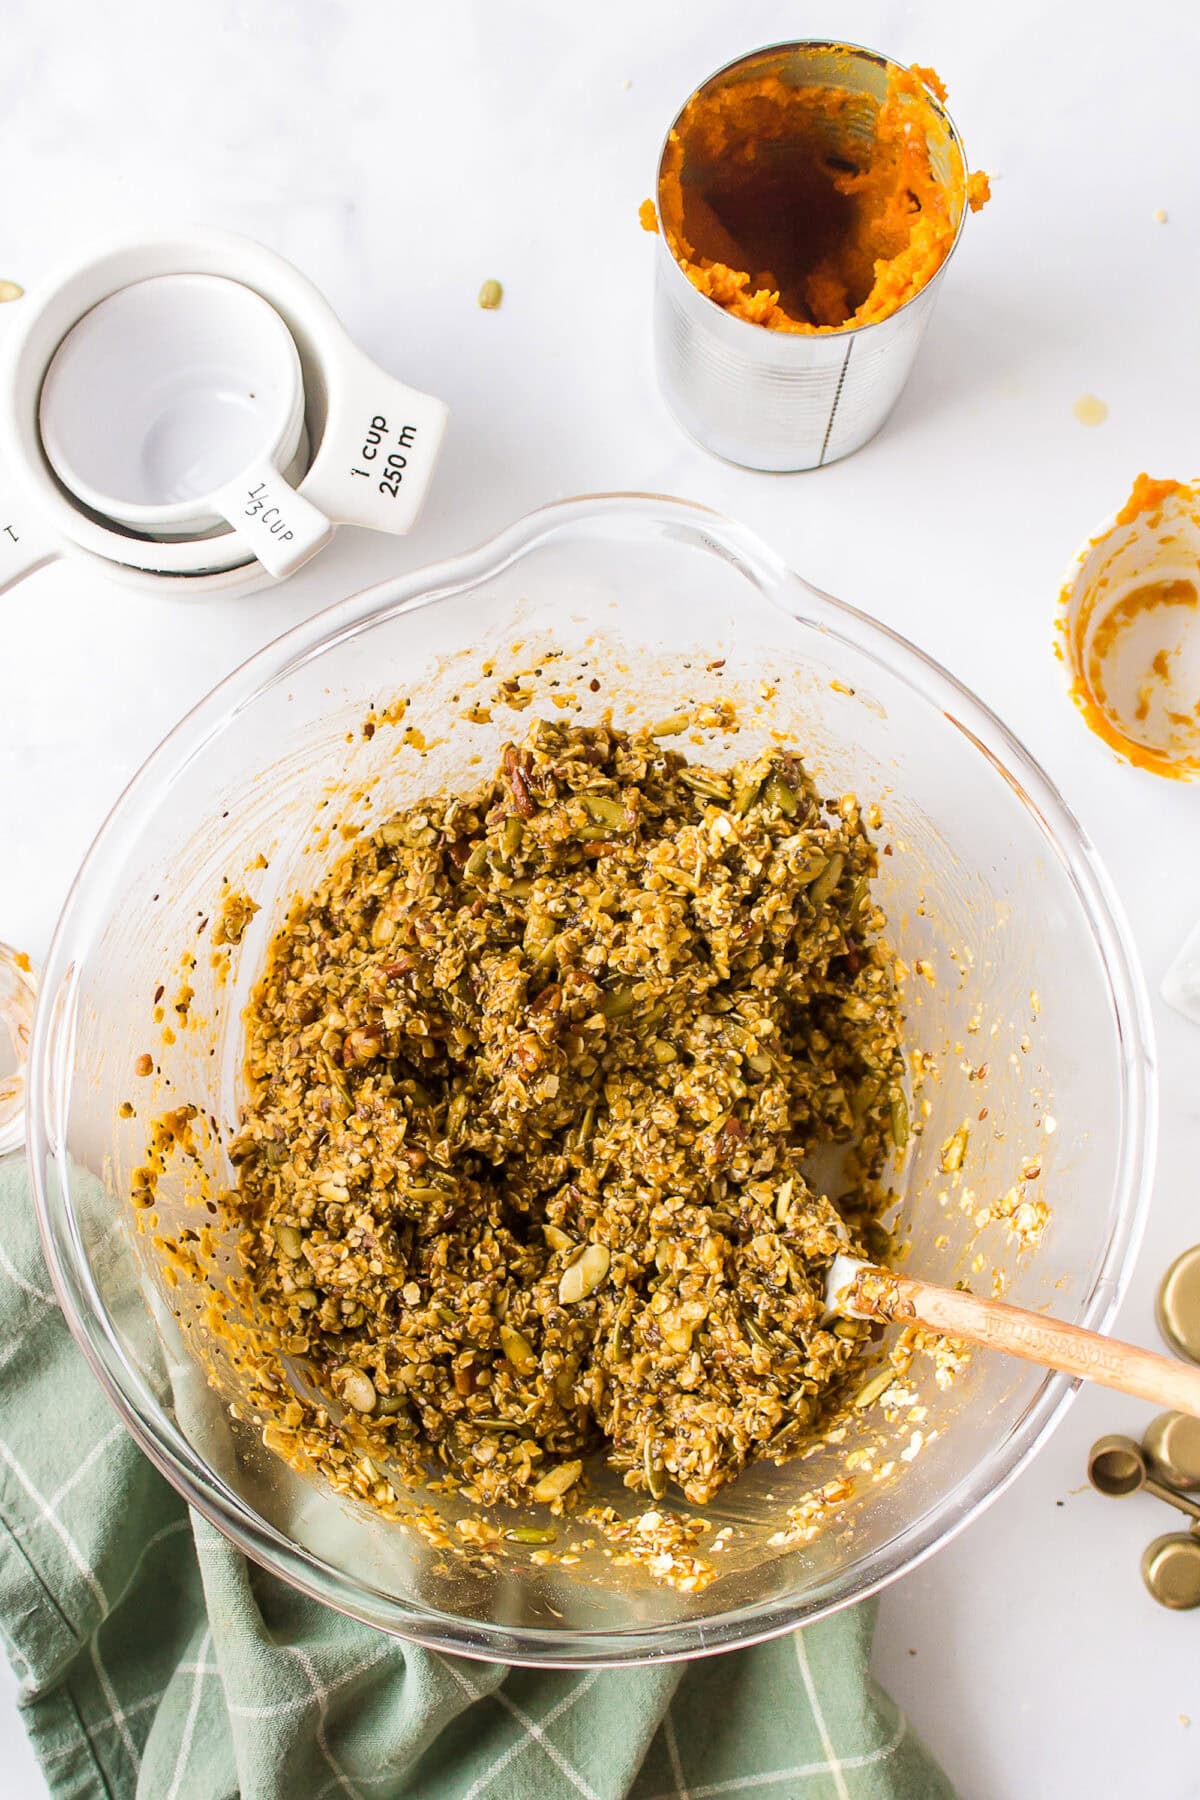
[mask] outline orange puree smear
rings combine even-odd
[[[1200,760],[1184,751],[1146,743],[1131,736],[1111,710],[1105,668],[1121,637],[1137,619],[1160,609],[1197,609],[1200,599],[1195,584],[1179,578],[1147,582],[1123,596],[1096,628],[1088,648],[1086,679],[1077,675],[1071,693],[1090,728],[1113,750],[1135,767],[1175,779],[1191,779],[1200,769]],[[1171,652],[1165,648],[1156,651],[1139,692],[1133,718],[1143,724],[1150,714],[1152,689],[1155,683],[1171,680]],[[1197,720],[1169,711],[1170,723],[1194,735]],[[1181,484],[1159,484],[1173,490]]]
[[[1130,525],[1139,515],[1156,510],[1167,497],[1181,490],[1183,483],[1173,479],[1153,479],[1143,472],[1137,475],[1130,496],[1116,516],[1116,525]]]
[[[1133,739],[1107,710],[1108,696],[1103,675],[1103,655],[1088,656],[1088,681],[1077,675],[1070,687],[1070,694],[1089,729],[1127,764],[1173,781],[1191,781],[1200,771],[1200,757]],[[1176,581],[1156,581],[1122,600],[1111,637],[1131,623],[1134,616],[1153,607],[1196,607],[1196,589],[1189,595],[1177,591],[1185,585]],[[1171,651],[1159,649],[1150,665],[1150,674],[1140,692],[1132,717],[1140,724],[1149,717],[1152,680],[1171,680]],[[1195,734],[1196,720],[1182,713],[1167,713],[1170,723]],[[1104,648],[1112,648],[1112,640]]]
[[[883,321],[920,291],[939,270],[954,242],[964,205],[978,211],[991,195],[986,174],[964,175],[951,148],[951,180],[943,183],[933,172],[929,146],[949,144],[947,124],[930,99],[945,99],[945,87],[932,70],[891,68],[884,101],[838,85],[792,86],[775,74],[753,75],[693,95],[670,134],[661,166],[657,210],[649,200],[640,209],[642,225],[656,231],[660,219],[669,249],[695,287],[734,316],[779,332],[817,334]]]

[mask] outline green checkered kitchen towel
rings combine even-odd
[[[403,1800],[751,1800],[953,1800],[952,1791],[868,1673],[872,1617],[866,1606],[756,1648],[684,1664],[626,1670],[542,1672],[452,1659],[389,1638],[306,1599],[252,1565],[185,1505],[135,1448],[92,1380],[59,1315],[41,1257],[24,1163],[12,1157],[0,1163],[0,1614],[7,1651],[22,1683],[23,1717],[55,1800],[322,1800],[326,1796]]]

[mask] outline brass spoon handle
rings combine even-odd
[[[1200,1504],[1147,1476],[1141,1490],[1169,1504],[1194,1519],[1200,1519]]]
[[[996,1301],[882,1271],[880,1316],[895,1317],[911,1316],[940,1333],[980,1344],[1200,1419],[1200,1368],[1000,1301]],[[864,1317],[869,1286],[864,1280],[855,1297],[854,1315]]]

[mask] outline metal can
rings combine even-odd
[[[672,252],[659,215],[654,306],[654,342],[658,379],[667,404],[685,429],[706,448],[731,462],[766,471],[798,471],[818,467],[852,453],[871,439],[886,420],[905,385],[935,301],[937,287],[959,239],[966,212],[966,160],[956,128],[941,103],[929,92],[927,102],[941,129],[927,141],[931,169],[957,206],[954,237],[935,275],[891,315],[874,323],[810,333],[779,332],[734,316],[694,286]],[[837,87],[865,96],[857,128],[860,143],[871,131],[876,107],[886,96],[890,74],[899,67],[882,55],[859,46],[800,40],[757,50],[721,68],[687,102],[760,77],[777,76],[790,86]],[[658,213],[661,176],[671,137],[686,109],[680,109],[665,139],[654,190]]]

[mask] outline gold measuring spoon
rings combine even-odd
[[[1200,1606],[1200,1540],[1189,1534],[1173,1533],[1156,1538],[1143,1553],[1141,1568],[1144,1583],[1153,1598],[1160,1604],[1172,1610],[1187,1610]]]
[[[1176,1412],[1159,1414],[1143,1432],[1142,1447],[1150,1474],[1176,1491],[1191,1492],[1200,1488],[1200,1421]]]
[[[1141,1490],[1169,1504],[1194,1519],[1200,1519],[1200,1504],[1164,1485],[1151,1475],[1146,1455],[1135,1441],[1123,1435],[1109,1435],[1096,1440],[1089,1453],[1087,1468],[1089,1482],[1097,1492],[1109,1497],[1124,1497]]]

